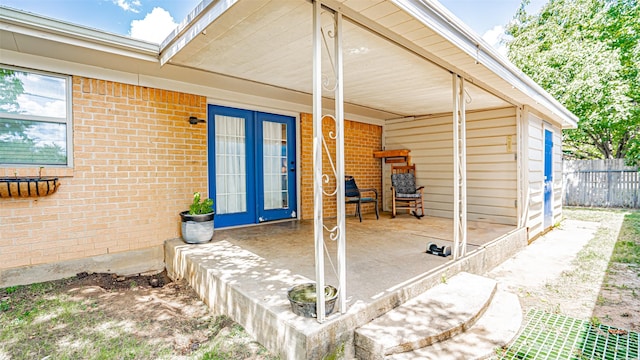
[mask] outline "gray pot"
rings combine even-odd
[[[317,317],[316,300],[316,283],[307,283],[295,286],[288,290],[288,299],[289,299],[292,311],[297,315],[307,317]],[[332,313],[338,296],[338,292],[336,288],[330,285],[325,285],[325,315],[328,315]]]
[[[203,214],[199,215],[190,215],[188,210],[180,213],[182,221],[181,234],[182,232],[182,238],[186,243],[195,244],[199,244],[208,242],[212,240],[214,231],[214,213]]]

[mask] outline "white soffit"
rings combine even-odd
[[[161,57],[163,63],[199,69],[310,94],[312,90],[312,4],[307,1],[277,0],[241,1],[205,2],[198,7],[200,12],[191,14],[193,27],[186,25],[162,44]],[[347,17],[343,29],[344,76],[345,102],[383,111],[399,116],[410,116],[452,112],[451,76],[449,71],[353,22]],[[471,100],[467,105],[467,109],[472,110],[510,106],[508,102],[474,86],[469,86],[467,92]],[[328,48],[333,51],[330,35],[331,15],[327,13],[323,16],[324,32]],[[359,4],[375,5],[380,4],[397,13],[409,16],[388,1],[366,1]],[[329,69],[324,75],[330,80],[333,76]],[[349,6],[351,2],[347,2],[339,6]],[[325,65],[330,63],[325,54]]]
[[[438,2],[434,0],[390,0],[422,24],[429,28],[455,46],[455,51],[436,51],[437,56],[448,62],[451,66],[462,68],[473,78],[503,93],[513,94],[513,98],[521,104],[528,105],[546,115],[566,128],[575,128],[579,119],[519,69],[501,55]],[[424,49],[433,51],[433,48],[428,47]]]

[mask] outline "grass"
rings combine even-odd
[[[120,322],[109,318],[101,311],[95,309],[95,304],[89,301],[72,300],[68,295],[56,292],[56,288],[50,283],[42,283],[24,287],[5,289],[6,294],[17,295],[4,300],[0,317],[0,348],[8,354],[19,355],[15,358],[40,358],[51,356],[57,359],[111,359],[116,358],[123,359],[146,358],[153,354],[161,356],[168,352],[131,336]]]
[[[564,214],[568,219],[601,223],[593,237],[577,254],[571,267],[562,271],[560,276],[546,283],[543,290],[536,293],[548,303],[538,305],[544,307],[551,312],[557,312],[567,308],[565,304],[567,300],[573,298],[575,303],[587,303],[592,300],[596,303],[598,295],[598,288],[594,288],[592,284],[601,284],[604,277],[603,272],[607,269],[612,250],[617,242],[619,224],[625,212],[615,210],[568,208],[563,210]],[[576,312],[583,311],[577,307],[573,307],[573,313],[567,315],[578,316]],[[579,296],[575,291],[576,287],[582,289]]]
[[[638,276],[640,276],[640,212],[634,212],[626,215],[620,231],[619,237],[614,249],[611,259],[612,262],[615,262],[628,264],[636,268]]]
[[[143,310],[137,306],[153,306],[148,303],[134,303],[138,293],[100,292],[99,296],[78,296],[62,281],[58,281],[0,289],[0,359],[197,359],[221,360],[242,359],[277,359],[249,337],[243,328],[227,317],[201,316],[194,318],[185,315],[181,312],[168,322],[156,319],[167,314],[167,309],[176,300],[170,299],[156,310]],[[116,296],[130,296],[132,305],[129,311],[113,312],[114,305],[109,305],[109,299]],[[138,316],[143,312],[150,316]],[[186,343],[177,341],[187,338]],[[127,283],[131,287],[136,287],[131,283]]]
[[[621,225],[617,240],[613,249],[605,276],[603,289],[611,290],[621,290],[629,293],[634,298],[638,297],[637,287],[624,283],[615,284],[613,279],[619,271],[630,271],[640,277],[640,211],[633,211],[626,214]],[[602,299],[597,305],[603,305],[608,303],[610,299]]]

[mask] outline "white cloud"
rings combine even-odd
[[[132,0],[134,1],[126,0],[113,0],[114,4],[115,4],[121,8],[126,11],[130,11],[134,13],[138,13],[140,11],[136,8],[141,6],[141,2],[138,0]]]
[[[66,103],[62,100],[43,101],[35,96],[23,95],[18,95],[17,99],[21,112],[28,114],[41,115],[57,118],[64,118],[66,115]]]
[[[162,42],[178,24],[174,22],[173,18],[169,12],[159,7],[155,7],[151,12],[147,14],[143,20],[132,20],[131,25],[130,35],[135,38],[152,42],[158,43],[158,44]]]
[[[506,58],[507,56],[507,49],[504,43],[504,40],[506,36],[504,26],[500,25],[496,25],[491,29],[486,31],[482,36],[483,40],[484,40],[488,43],[502,55]]]

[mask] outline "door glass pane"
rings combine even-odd
[[[275,122],[263,121],[263,154],[264,206],[264,210],[288,208],[288,185],[287,142],[286,138],[287,130],[287,125]]]
[[[245,118],[216,115],[215,118],[216,134],[215,138],[216,154],[216,214],[225,214],[246,212],[247,208],[246,170],[245,155],[246,144],[245,127]]]

